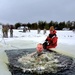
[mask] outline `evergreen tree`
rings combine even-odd
[[[16,23],[15,26],[16,29],[21,26],[21,23]]]

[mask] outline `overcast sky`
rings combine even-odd
[[[51,20],[59,22],[66,21],[70,21],[68,20],[73,21],[75,21],[75,0],[0,0],[0,21],[1,23],[5,23],[14,24],[18,22],[24,23],[28,23],[28,22],[30,23],[37,22],[41,20],[43,21],[50,22]]]

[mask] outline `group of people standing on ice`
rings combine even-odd
[[[8,26],[10,25],[2,25],[2,28],[3,38],[8,38],[8,32],[10,28],[10,37],[13,37],[13,25]]]
[[[39,27],[37,30],[38,35],[39,33],[40,35],[41,30]],[[46,34],[46,28],[43,29],[43,34]]]

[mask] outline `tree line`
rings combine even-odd
[[[40,30],[47,29],[47,30],[51,27],[49,26],[54,26],[56,30],[62,30],[64,28],[69,28],[71,30],[75,29],[75,22],[74,21],[72,22],[69,21],[65,22],[66,21],[62,22],[57,23],[59,22],[50,21],[48,24],[46,21],[38,21],[38,24],[37,22],[33,23],[26,23],[28,24],[24,23],[23,24],[18,22],[18,23],[15,24],[15,28],[17,29],[19,27],[24,26],[25,27],[26,26],[31,29],[35,30],[39,28],[42,29]]]

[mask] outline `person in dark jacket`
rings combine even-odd
[[[50,28],[50,33],[47,37],[44,43],[43,44],[43,48],[46,49],[55,48],[57,45],[57,40],[58,38],[56,34],[56,31],[52,25]]]

